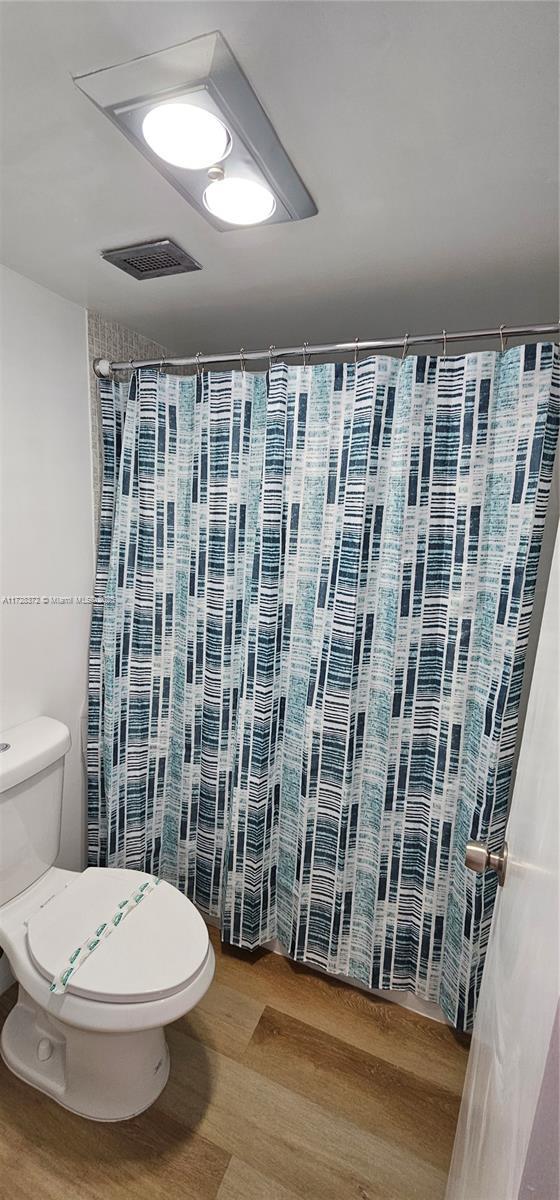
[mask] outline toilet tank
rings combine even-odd
[[[71,745],[70,732],[63,723],[45,716],[41,716],[0,733],[0,905],[5,904],[34,883],[54,864],[59,849],[61,819],[64,758]]]

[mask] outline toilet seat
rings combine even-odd
[[[163,881],[84,962],[68,985],[67,993],[89,1000],[114,1004],[133,1004],[161,1000],[183,990],[199,973],[208,955],[209,939],[204,921],[189,900],[174,887]],[[88,868],[45,902],[27,921],[26,940],[29,957],[42,976],[50,982],[68,960],[73,951],[103,922],[111,919],[118,905],[147,876],[136,871],[112,868]]]
[[[146,878],[142,873],[110,868],[90,868],[81,875],[53,866],[31,887],[0,908],[0,945],[7,954],[19,987],[17,1001],[3,1025],[0,1041],[0,1055],[11,1071],[73,1112],[100,1121],[125,1120],[145,1110],[157,1097],[166,1083],[170,1060],[163,1028],[191,1011],[205,995],[214,976],[215,957],[206,926],[190,901],[170,885],[160,882],[79,967],[74,984],[61,994],[50,992],[50,983],[76,947]],[[47,1043],[49,1054],[40,1056]]]

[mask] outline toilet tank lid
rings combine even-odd
[[[40,716],[0,732],[0,794],[32,777],[65,755],[71,747],[70,733],[66,725],[55,719],[45,716]]]

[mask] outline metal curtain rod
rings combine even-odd
[[[303,345],[280,348],[272,346],[265,350],[246,351],[242,348],[236,352],[208,355],[199,353],[193,356],[116,362],[96,357],[93,362],[94,373],[100,378],[109,378],[113,372],[131,370],[142,367],[195,367],[199,369],[205,364],[223,364],[235,362],[238,358],[243,370],[246,363],[269,359],[270,366],[273,361],[295,356],[303,356],[304,365],[311,355],[335,355],[354,352],[356,356],[363,351],[379,351],[402,348],[405,355],[412,346],[441,343],[445,355],[448,343],[478,340],[489,338],[499,338],[503,350],[508,338],[531,335],[555,335],[560,331],[560,322],[540,325],[510,326],[501,325],[497,328],[474,330],[463,332],[448,332],[444,330],[431,335],[408,335],[387,339],[363,341],[357,338],[352,342],[317,345]]]

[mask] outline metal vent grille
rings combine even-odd
[[[101,257],[134,278],[141,280],[200,270],[201,265],[174,242],[168,239],[164,239],[101,252]]]

